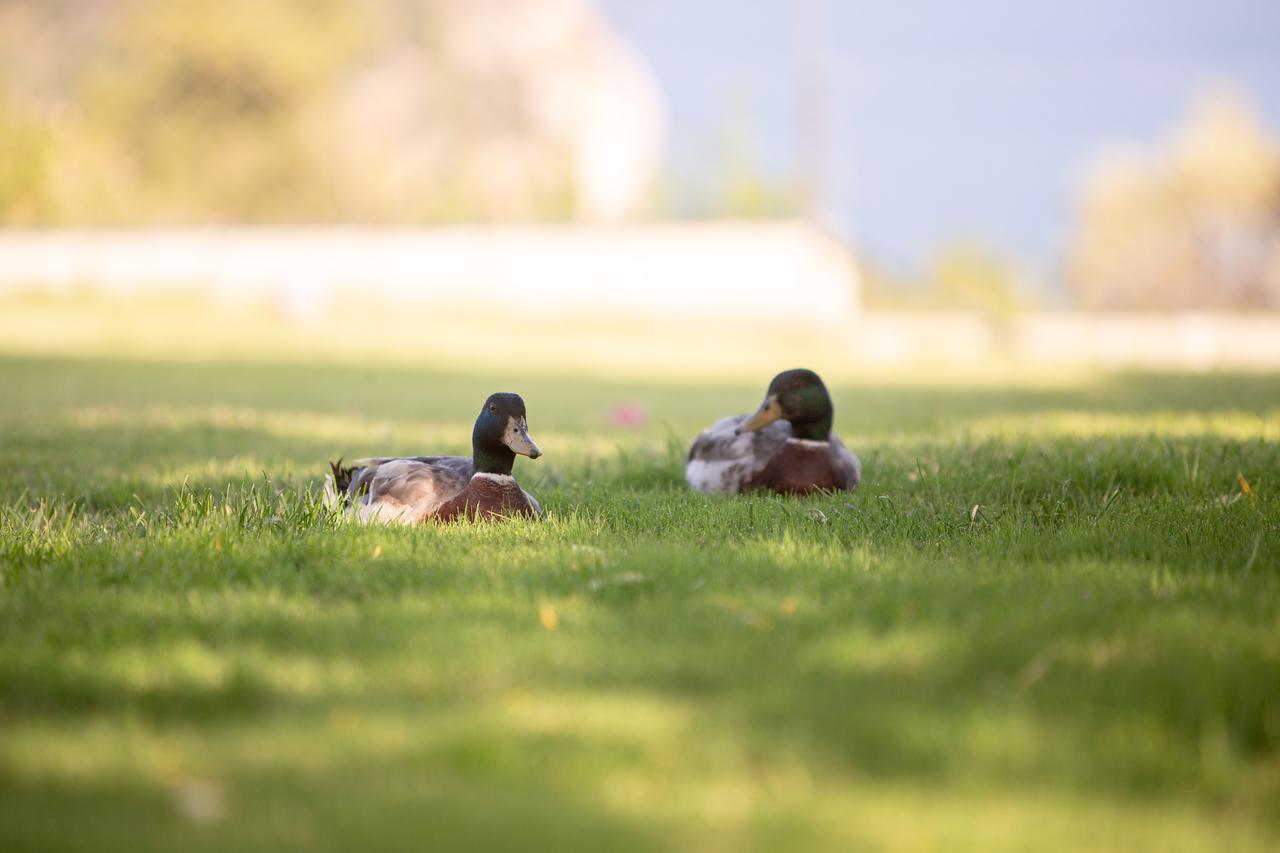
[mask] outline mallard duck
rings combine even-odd
[[[754,415],[730,416],[717,421],[699,435],[689,449],[685,475],[690,485],[701,492],[735,493],[759,488],[783,494],[803,494],[820,490],[852,490],[861,480],[860,461],[832,431],[833,407],[829,393],[819,376],[809,369],[793,369],[778,374],[769,385],[763,404]]]
[[[453,456],[385,457],[359,460],[352,466],[343,468],[341,461],[330,463],[332,472],[325,487],[335,505],[340,500],[360,521],[381,521],[414,524],[428,519],[491,518],[521,515],[540,518],[543,514],[539,502],[517,484],[511,472],[517,453],[536,460],[542,453],[528,433],[525,402],[515,393],[495,393],[486,400],[472,430],[472,458]]]

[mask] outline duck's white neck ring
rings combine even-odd
[[[514,482],[514,476],[507,474],[500,474],[485,472],[478,472],[474,474],[472,479],[479,479],[481,478],[504,484]]]

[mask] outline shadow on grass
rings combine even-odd
[[[532,421],[557,429],[605,427],[610,403],[633,400],[643,404],[658,423],[674,412],[675,422],[704,424],[713,418],[756,408],[770,377],[762,376],[758,382],[679,384],[540,375],[470,375],[404,367],[219,363],[177,364],[102,359],[42,358],[0,355],[0,371],[10,389],[0,409],[77,405],[139,406],[159,402],[177,406],[240,406],[276,410],[298,410],[428,421],[470,421],[481,400],[493,390],[518,390],[529,402]],[[1133,413],[1242,411],[1259,414],[1274,410],[1280,397],[1280,376],[1271,374],[1112,372],[1056,386],[1015,379],[1000,385],[911,381],[898,387],[875,383],[834,387],[838,427],[857,432],[940,427],[975,418],[1062,409]]]
[[[548,783],[546,773],[538,774],[539,785],[518,776],[488,780],[481,774],[459,774],[458,767],[415,751],[328,766],[323,772],[250,770],[207,776],[178,773],[165,785],[127,780],[106,783],[51,781],[32,786],[0,778],[0,835],[9,850],[173,850],[176,843],[186,850],[356,850],[374,845],[378,850],[538,850],[599,851],[604,838],[610,851],[661,850],[672,842],[653,821],[618,813],[590,795]]]
[[[648,584],[630,594],[613,594],[551,565],[528,565],[509,578],[439,565],[400,583],[401,592],[361,603],[276,594],[272,581],[260,592],[150,592],[145,598],[125,590],[29,599],[4,631],[17,639],[48,631],[44,645],[2,643],[0,708],[6,716],[94,720],[121,715],[218,731],[274,718],[303,720],[341,705],[459,726],[482,743],[512,737],[487,719],[513,691],[542,695],[627,694],[694,711],[691,731],[666,747],[697,752],[718,737],[767,765],[795,758],[818,774],[925,784],[973,784],[1001,789],[1025,785],[1146,798],[1191,790],[1211,801],[1232,801],[1243,774],[1277,754],[1280,667],[1264,631],[1277,618],[1273,583],[1249,605],[1229,579],[1170,580],[1153,591],[1151,569],[1141,564],[1071,565],[1048,571],[993,565],[982,583],[956,565],[899,566],[894,571],[786,573],[767,561],[731,561],[742,549],[666,569],[650,564]],[[576,725],[572,702],[562,729],[570,764],[604,747]],[[566,602],[560,631],[544,631],[526,589]],[[1280,791],[1261,783],[1245,795],[1274,802]],[[507,744],[503,749],[535,748],[536,733]],[[412,558],[385,571],[415,572]]]

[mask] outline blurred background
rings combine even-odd
[[[0,345],[10,350],[183,357],[390,358],[482,371],[512,362],[546,370],[757,374],[802,361],[836,376],[863,373],[869,366],[1102,364],[1189,368],[1280,367],[1280,8],[1268,0],[1096,0],[1046,7],[1001,0],[953,4],[919,2],[586,0],[0,0]]]

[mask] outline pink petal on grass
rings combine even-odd
[[[649,414],[646,408],[636,402],[625,402],[615,405],[609,412],[608,418],[610,425],[626,427],[637,427],[645,425],[649,419]]]

